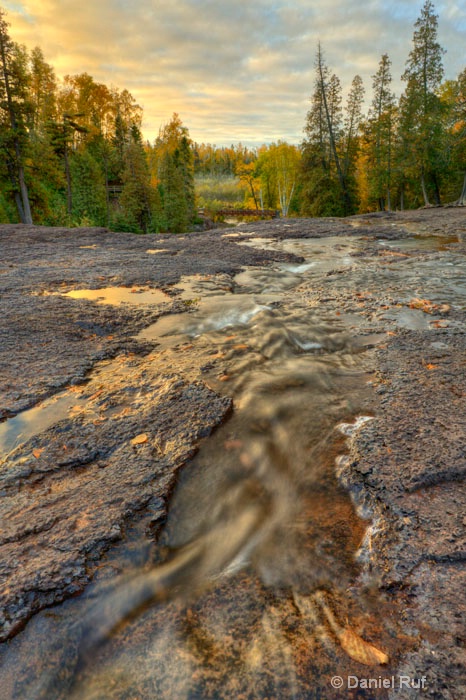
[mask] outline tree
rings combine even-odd
[[[450,202],[453,198],[456,204],[462,206],[466,205],[466,68],[459,75],[457,80],[448,80],[441,86],[440,97],[445,112],[445,142],[444,149],[448,156],[448,183],[446,190]],[[460,197],[456,196],[460,190]]]
[[[408,168],[419,177],[424,203],[429,206],[429,190],[433,191],[436,205],[440,205],[440,168],[442,160],[442,152],[440,147],[442,124],[442,107],[438,94],[443,75],[442,57],[444,52],[437,40],[438,19],[431,0],[426,0],[416,23],[413,38],[413,47],[410,53],[402,79],[407,83],[405,91],[400,101],[401,115],[401,134],[404,148],[408,156]]]
[[[257,175],[256,166],[254,162],[248,163],[240,162],[236,164],[235,173],[239,179],[240,183],[244,183],[247,187],[248,191],[250,194],[256,210],[264,207],[258,205],[261,197],[260,188],[260,181]]]
[[[395,110],[395,97],[391,90],[391,61],[386,53],[380,59],[378,71],[373,77],[373,97],[366,129],[366,147],[369,193],[370,197],[377,202],[378,210],[383,211],[386,207],[390,210],[392,208],[391,193],[393,149]]]
[[[122,177],[123,181],[123,187],[120,198],[121,214],[118,227],[140,233],[147,233],[158,228],[157,216],[159,207],[158,191],[151,185],[149,168],[139,132],[133,129],[130,140],[125,148],[124,158],[125,166]]]
[[[0,7],[0,118],[1,134],[0,145],[5,157],[15,200],[20,218],[23,223],[32,224],[32,218],[24,166],[24,152],[27,139],[26,120],[30,108],[27,98],[27,79],[25,52],[12,41],[9,35],[4,11]]]
[[[161,128],[152,152],[152,167],[160,190],[166,223],[169,230],[177,233],[188,230],[195,216],[194,173],[192,143],[189,137],[188,129],[183,125],[179,115],[174,113],[170,122]]]
[[[82,113],[72,114],[64,113],[61,121],[49,121],[47,127],[51,144],[57,154],[63,157],[67,189],[67,212],[70,217],[73,211],[73,196],[72,179],[70,163],[70,155],[74,150],[74,140],[75,134],[88,134],[88,129],[75,121],[77,119],[86,116]]]
[[[348,175],[355,135],[354,125],[356,120],[360,88],[357,80],[354,85],[351,103],[354,113],[346,125],[351,125],[351,133],[347,133],[345,150],[344,130],[342,121],[341,94],[341,84],[337,76],[331,73],[325,62],[320,44],[319,43],[315,62],[316,76],[311,108],[308,113],[305,128],[305,139],[303,143],[303,206],[305,213],[319,216],[336,215],[349,215],[354,209],[348,179]]]
[[[71,171],[73,186],[73,198],[72,213],[74,221],[79,225],[105,225],[107,216],[105,185],[102,172],[97,162],[87,150],[75,154],[71,162]]]
[[[45,61],[43,53],[39,47],[35,47],[31,52],[30,61],[30,67],[29,97],[32,107],[32,120],[31,127],[36,132],[43,132],[44,128],[48,121],[53,120],[57,118],[57,107],[56,103],[57,87],[57,82],[53,68]]]
[[[296,192],[301,162],[301,154],[299,149],[280,140],[277,144],[273,143],[268,147],[264,146],[260,150],[255,170],[261,180],[261,190],[264,194],[266,207],[273,209],[280,208],[283,217],[287,217]]]

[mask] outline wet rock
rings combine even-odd
[[[126,521],[156,499],[160,505],[151,521],[161,520],[165,514],[166,500],[173,486],[177,470],[194,454],[201,439],[206,437],[230,409],[231,403],[227,398],[220,398],[200,383],[190,384],[175,375],[161,376],[150,362],[142,360],[134,363],[130,370],[121,363],[109,372],[104,392],[101,382],[91,382],[87,387],[89,398],[84,412],[61,422],[16,449],[0,465],[0,482],[3,495],[0,508],[3,527],[0,535],[2,581],[0,633],[3,640],[16,632],[32,613],[81,590],[90,579],[94,563],[109,545],[122,537]],[[131,441],[146,430],[147,438],[135,446]],[[137,393],[144,388],[144,403],[139,403]],[[111,408],[111,416],[102,405],[102,398]],[[128,401],[128,388],[133,388],[135,395]]]

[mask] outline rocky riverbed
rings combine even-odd
[[[2,692],[5,698],[341,698],[458,698],[466,694],[464,643],[465,592],[465,407],[466,210],[450,208],[336,219],[276,220],[181,236],[115,234],[102,229],[57,229],[0,225],[1,345],[0,459]]]

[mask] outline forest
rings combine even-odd
[[[39,47],[29,50],[13,40],[5,11],[0,9],[0,221],[53,226],[105,226],[115,231],[180,233],[194,228],[199,222],[199,209],[212,218],[224,208],[276,209],[282,216],[344,216],[356,213],[466,203],[466,67],[455,80],[444,80],[443,50],[438,41],[438,16],[431,0],[426,0],[417,19],[403,77],[404,91],[398,98],[392,90],[391,60],[387,54],[382,55],[367,99],[362,77],[355,75],[343,105],[343,85],[326,61],[322,45],[316,47],[315,78],[300,145],[280,141],[253,149],[239,144],[228,147],[194,143],[178,114],[161,127],[153,144],[144,138],[141,130],[143,111],[129,91],[98,83],[87,73],[65,76],[61,81]]]

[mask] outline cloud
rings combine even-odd
[[[420,11],[422,0],[366,0],[365,4],[356,0],[266,0],[139,0],[136,4],[123,0],[102,0],[77,4],[75,0],[4,0],[14,39],[31,48],[38,44],[59,75],[87,72],[100,82],[128,89],[145,109],[144,134],[152,139],[174,111],[178,112],[195,140],[225,144],[237,141],[261,143],[281,138],[294,142],[300,142],[309,98],[313,91],[315,50],[318,40],[322,42],[327,62],[348,88],[356,72],[362,75],[369,97],[372,75],[376,72],[381,53],[388,52],[392,60],[393,87],[398,93],[403,88],[400,79],[410,49],[414,23]],[[449,49],[445,57],[446,77],[453,78],[464,68],[464,32],[466,28],[466,8],[454,0],[442,0],[437,3],[440,43]]]

